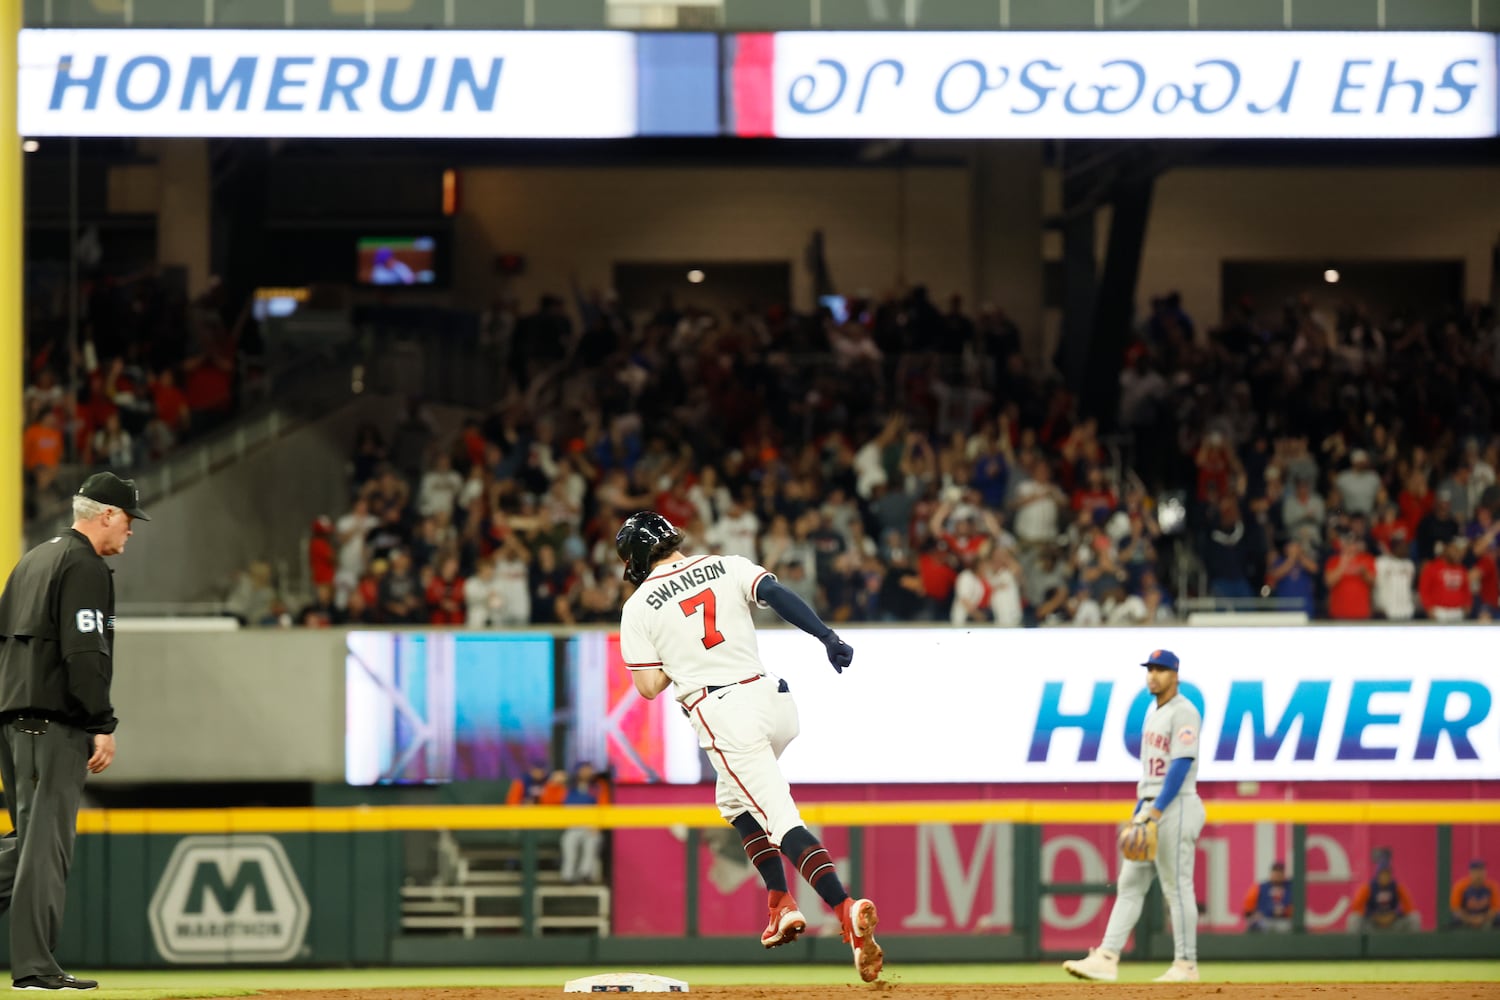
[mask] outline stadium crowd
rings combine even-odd
[[[153,272],[132,276],[102,274],[86,281],[80,290],[79,342],[72,344],[64,306],[57,296],[31,295],[28,304],[22,455],[28,518],[46,501],[59,501],[72,487],[58,478],[64,469],[74,468],[78,480],[94,467],[107,467],[125,476],[158,460],[183,441],[232,418],[237,408],[240,359],[237,332],[229,325],[218,286],[197,300],[188,301],[182,290]]]
[[[1331,619],[1490,619],[1500,612],[1496,575],[1499,445],[1492,402],[1500,385],[1500,329],[1489,309],[1375,319],[1357,305],[1324,314],[1303,299],[1266,318],[1247,303],[1217,327],[1201,332],[1173,294],[1155,300],[1137,330],[1108,413],[1025,364],[1018,329],[994,307],[969,315],[956,298],[942,309],[919,288],[899,299],[851,304],[848,320],[750,308],[725,319],[667,303],[638,328],[606,297],[580,298],[574,318],[554,296],[529,315],[498,307],[484,317],[484,349],[508,386],[502,401],[442,440],[415,403],[387,440],[373,426],[361,429],[351,459],[351,508],[315,523],[308,563],[314,598],[296,611],[262,566],[251,568],[230,598],[234,613],[249,623],[420,623],[489,626],[616,621],[625,596],[612,536],[625,515],[651,506],[681,524],[696,549],[740,554],[764,564],[832,621],[946,621],[958,625],[1134,624],[1173,618],[1177,594],[1259,602]]]

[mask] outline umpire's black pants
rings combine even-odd
[[[76,824],[93,738],[83,730],[55,722],[38,723],[23,721],[0,725],[0,775],[14,832],[0,840],[0,913],[10,910],[10,959],[12,979],[63,974],[54,955],[62,929],[67,879],[76,837]],[[45,726],[45,734],[24,732]]]

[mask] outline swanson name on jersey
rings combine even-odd
[[[711,563],[693,567],[668,578],[647,595],[646,601],[653,610],[661,609],[672,597],[690,592],[695,588],[725,575],[726,570],[721,559]]]

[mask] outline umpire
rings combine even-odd
[[[54,957],[62,926],[67,880],[86,772],[101,773],[114,760],[116,721],[110,699],[115,622],[113,576],[104,559],[122,553],[136,520],[147,520],[133,482],[103,471],[88,478],[73,499],[73,526],[26,553],[13,571],[0,598],[0,772],[15,833],[0,840],[0,911],[11,910],[10,959],[14,989],[89,990],[98,984],[65,974]]]

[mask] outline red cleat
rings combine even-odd
[[[767,927],[761,936],[762,945],[768,949],[791,943],[806,930],[807,924],[804,916],[797,907],[790,894],[778,892],[771,894],[769,902],[769,921]]]
[[[868,899],[855,900],[851,898],[841,903],[837,911],[841,923],[843,940],[851,945],[855,968],[863,982],[873,982],[877,980],[883,967],[883,951],[873,937],[873,931],[879,921],[874,903]]]

